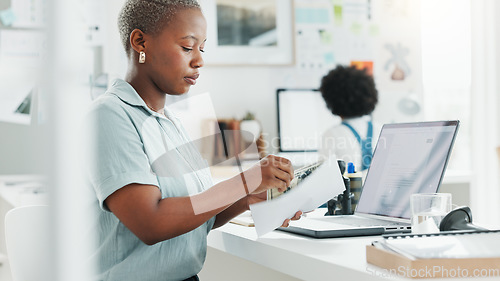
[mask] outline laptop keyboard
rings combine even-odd
[[[401,223],[383,220],[368,218],[360,217],[352,215],[348,216],[344,216],[336,217],[333,221],[333,222],[341,224],[349,225],[354,226],[385,226],[400,225]]]

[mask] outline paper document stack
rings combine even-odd
[[[366,250],[367,262],[380,267],[387,269],[389,273],[402,277],[421,278],[473,277],[488,276],[500,276],[500,231],[492,231],[472,232],[451,232],[426,235],[406,235],[387,237],[381,240],[375,241]]]

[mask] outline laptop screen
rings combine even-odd
[[[454,141],[458,127],[459,121],[438,121],[436,122],[427,122],[396,124],[387,124],[383,126],[373,156],[372,162],[367,174],[356,212],[410,219],[410,195],[414,193],[433,193],[438,191]]]

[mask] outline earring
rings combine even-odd
[[[144,62],[145,64],[146,56],[146,55],[144,51],[140,51],[139,56],[139,63],[143,64]]]

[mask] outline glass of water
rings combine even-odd
[[[411,216],[412,233],[434,233],[439,232],[439,226],[444,216],[451,211],[452,205],[452,198],[450,193],[417,193],[411,195],[410,202],[412,218]]]

